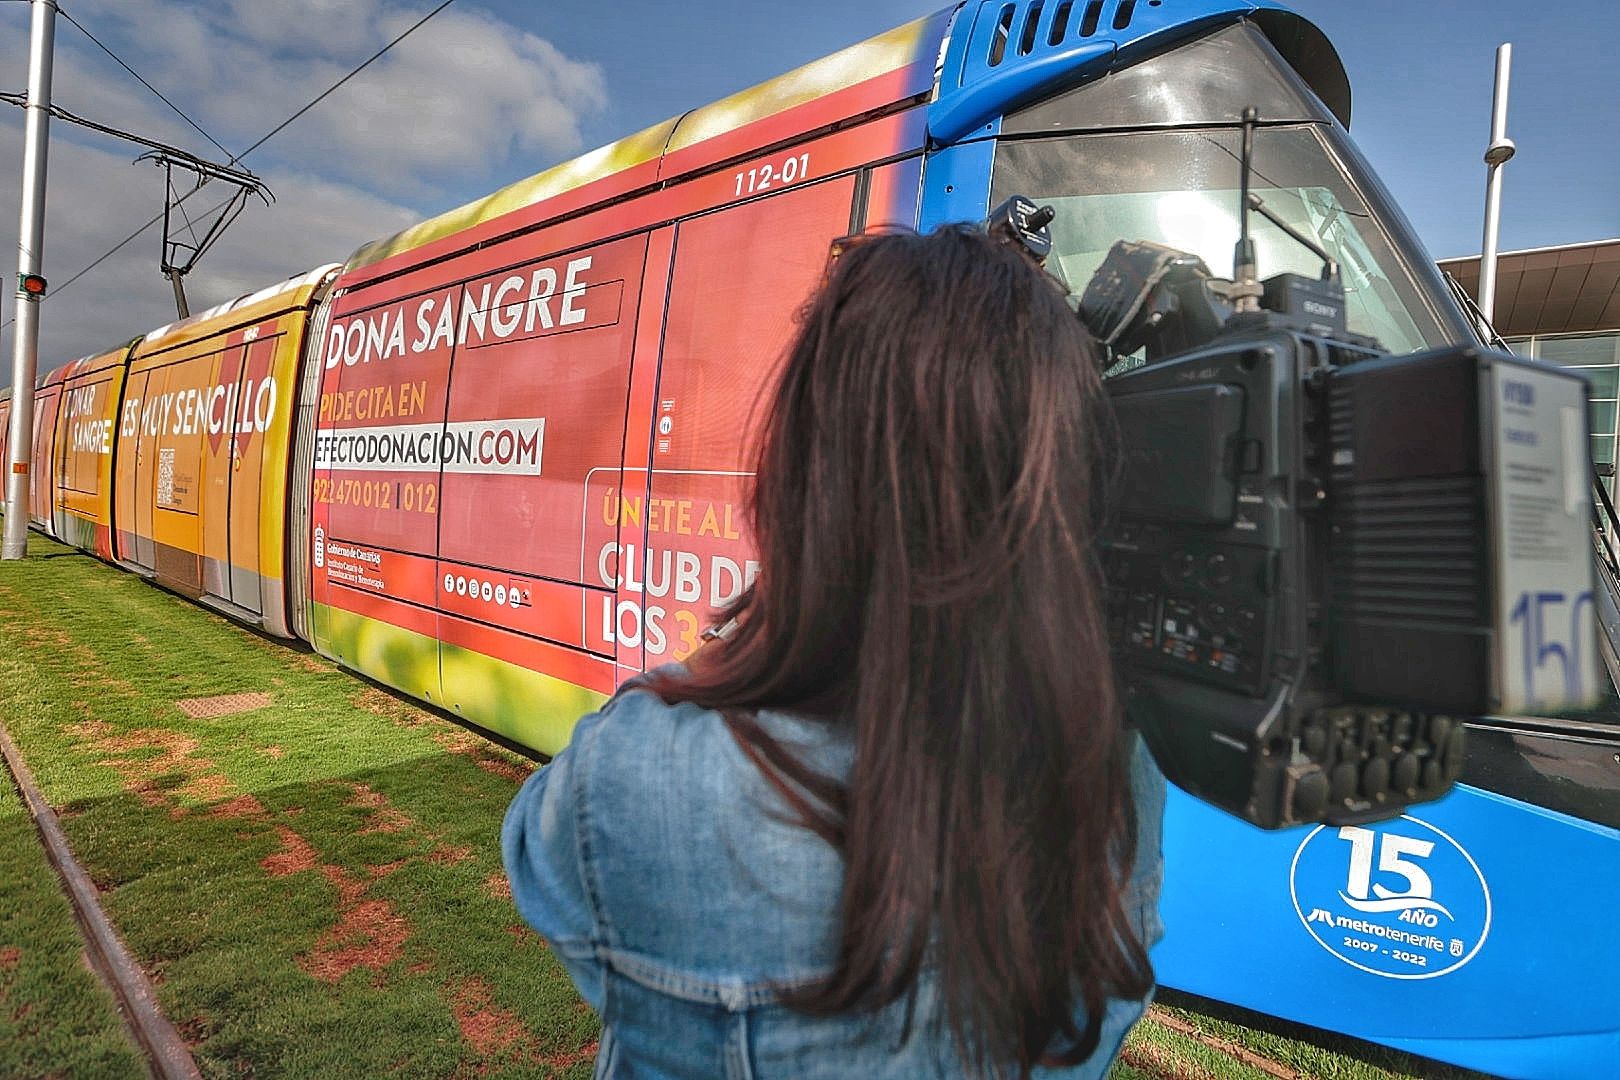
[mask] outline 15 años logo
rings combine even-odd
[[[1473,858],[1446,833],[1416,818],[1405,816],[1397,820],[1367,827],[1320,826],[1307,835],[1294,856],[1290,879],[1295,909],[1306,928],[1325,949],[1355,968],[1388,978],[1425,979],[1447,974],[1467,964],[1483,945],[1490,930],[1491,903],[1488,885]]]

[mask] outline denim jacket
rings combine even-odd
[[[568,747],[526,783],[508,811],[502,837],[505,864],[519,912],[549,943],[604,1026],[594,1076],[616,1080],[672,1078],[743,1080],[948,1077],[963,1075],[942,1025],[921,1020],[938,1014],[933,981],[926,971],[918,983],[916,1021],[903,1042],[904,999],[876,1012],[818,1019],[777,1004],[775,988],[801,986],[829,975],[835,962],[843,868],[840,853],[792,820],[786,805],[739,749],[720,715],[689,703],[670,705],[631,682],[600,711],[582,718]],[[1148,946],[1162,935],[1156,907],[1163,868],[1159,845],[1165,781],[1139,744],[1131,769],[1139,825],[1138,854],[1128,900]],[[767,712],[759,717],[768,732],[825,775],[846,776],[853,754],[848,739],[825,724]],[[1098,1053],[1072,1070],[1036,1070],[1036,1077],[1101,1078],[1146,1001],[1113,1001],[1106,1012]]]

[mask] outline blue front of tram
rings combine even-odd
[[[1164,986],[1500,1075],[1535,1078],[1620,1076],[1620,723],[1600,712],[1578,718],[1474,719],[1462,781],[1450,795],[1380,824],[1262,831],[1173,789],[1166,824],[1165,940],[1153,958]],[[1337,55],[1320,31],[1279,5],[1211,0],[986,1],[958,10],[939,72],[918,226],[978,219],[1015,193],[1054,208],[1052,266],[1079,292],[1117,240],[1149,240],[1198,255],[1218,273],[1229,268],[1238,226],[1240,119],[1246,106],[1258,110],[1252,177],[1269,208],[1328,251],[1342,269],[1349,329],[1399,354],[1473,339],[1474,331],[1393,201],[1348,139],[1349,87]],[[1316,272],[1315,256],[1270,223],[1256,221],[1254,237],[1263,274]]]

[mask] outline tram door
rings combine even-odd
[[[51,504],[55,481],[55,471],[52,451],[60,398],[60,384],[48,386],[35,397],[32,461],[33,474],[30,479],[30,513],[33,523],[52,536],[56,535],[52,521]]]
[[[405,693],[442,706],[435,582],[441,476],[432,446],[445,422],[455,317],[460,313],[460,291],[444,288],[410,300],[412,310],[448,319],[453,331],[435,337],[422,348],[380,362],[326,363],[321,378],[317,446],[351,447],[344,454],[317,449],[312,480],[314,646],[349,667]],[[336,299],[331,338],[365,344],[366,328],[403,320],[403,300],[365,289]],[[385,459],[375,448],[389,435],[414,440],[429,448],[410,460]]]
[[[646,470],[638,473],[625,461],[626,498],[643,509],[635,528],[623,528],[625,552],[634,546],[635,598],[642,605],[642,663],[647,667],[685,658],[700,645],[702,632],[716,621],[717,612],[749,585],[757,568],[746,526],[746,497],[764,391],[770,386],[794,329],[794,315],[824,274],[830,242],[849,231],[856,178],[845,176],[800,187],[681,222],[677,227],[661,359],[648,425]]]
[[[11,408],[11,402],[9,397],[0,398],[0,473],[7,473],[10,465],[9,458],[9,428]],[[4,520],[4,488],[0,485],[0,521]]]
[[[102,368],[84,373],[77,369],[90,366],[82,361],[72,366],[62,384],[63,404],[59,411],[54,459],[53,517],[58,535],[68,544],[105,556],[99,531],[108,501],[103,486],[108,479],[105,469],[110,459],[112,431],[103,425],[111,423],[110,410],[116,407],[119,369]]]
[[[118,420],[118,450],[113,504],[114,508],[115,558],[149,569],[154,565],[155,555],[152,533],[152,489],[151,462],[153,452],[145,435],[143,417],[151,413],[148,391],[152,376],[150,372],[132,372],[127,376],[123,411]]]
[[[198,448],[198,469],[201,492],[199,521],[202,585],[203,593],[233,602],[233,563],[240,561],[240,554],[232,550],[232,522],[240,464],[238,448],[238,422],[242,413],[239,396],[244,350],[242,345],[230,345],[214,356],[191,361],[210,382],[203,385],[226,388],[225,419],[220,431],[200,435],[207,442]]]
[[[267,432],[263,429],[260,403],[264,387],[270,386],[276,350],[282,340],[280,334],[256,339],[225,351],[217,384],[228,386],[233,379],[238,390],[233,399],[237,403],[225,432],[232,442],[221,462],[229,468],[228,559],[228,593],[222,593],[235,605],[256,615],[265,612],[261,571],[261,518]]]
[[[579,687],[610,689],[616,637],[602,628],[611,621],[618,540],[614,528],[634,341],[650,242],[644,232],[554,254],[544,233],[478,253],[479,265],[494,266],[459,286],[465,308],[451,371],[441,466],[436,604],[444,703],[461,717],[546,750],[567,744],[571,722],[597,701]],[[653,273],[658,282],[667,277],[667,261]]]

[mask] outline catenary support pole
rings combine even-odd
[[[55,0],[32,0],[30,58],[19,235],[19,248],[9,433],[6,459],[5,516],[0,559],[21,559],[26,553],[29,507],[30,464],[33,434],[33,392],[37,367],[39,295],[24,290],[24,277],[41,275],[42,266],[49,117],[56,5]]]
[[[174,293],[178,317],[183,320],[189,318],[190,313],[183,287],[182,274],[178,268],[171,268],[167,274],[170,278]]]
[[[1488,335],[1495,324],[1495,305],[1498,233],[1503,165],[1515,155],[1516,146],[1506,133],[1507,108],[1512,50],[1512,43],[1504,43],[1497,48],[1490,143],[1484,155],[1487,171],[1486,203],[1478,298],[1479,311],[1488,325],[1481,329]]]

